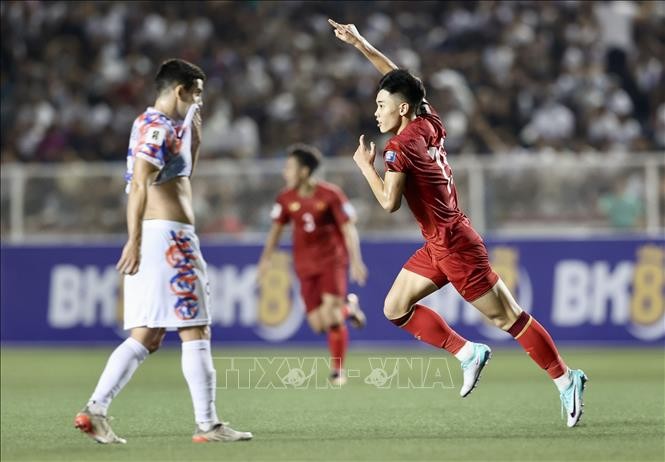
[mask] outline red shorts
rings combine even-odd
[[[327,268],[320,273],[299,277],[301,289],[301,294],[304,301],[307,314],[318,308],[322,303],[322,294],[328,294],[344,298],[347,294],[347,270],[346,266],[334,265]]]
[[[420,249],[413,254],[404,266],[405,269],[425,277],[433,281],[436,286],[440,288],[450,282],[465,300],[472,302],[491,290],[498,280],[498,276],[491,268],[487,251],[484,242],[480,241],[460,250],[455,250],[440,254],[427,243]]]

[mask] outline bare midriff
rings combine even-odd
[[[178,177],[159,185],[151,185],[148,190],[146,208],[143,220],[160,219],[174,221],[194,225],[194,214],[192,204],[192,192],[191,183],[189,177]]]

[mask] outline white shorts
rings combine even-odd
[[[124,281],[124,329],[144,326],[173,330],[184,327],[210,324],[209,305],[209,285],[206,271],[207,265],[202,256],[199,241],[192,225],[166,220],[145,220],[142,225],[141,261],[138,273],[134,275],[126,275]]]

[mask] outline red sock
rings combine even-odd
[[[442,317],[432,310],[425,306],[421,305],[414,305],[411,311],[399,319],[391,320],[397,326],[411,333],[419,340],[429,344],[435,347],[444,349],[452,354],[456,354],[460,350],[467,340],[462,337],[449,326]]]
[[[547,372],[552,379],[562,376],[566,372],[567,367],[563,360],[559,355],[555,343],[545,328],[526,312],[522,312],[515,323],[508,331],[518,342],[535,363]]]
[[[327,337],[328,339],[328,344],[331,357],[331,365],[333,370],[342,370],[343,365],[348,344],[349,335],[345,324],[340,324],[329,329]]]

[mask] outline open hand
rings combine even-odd
[[[141,258],[140,251],[140,244],[132,240],[127,242],[124,247],[120,259],[116,265],[116,269],[122,274],[131,275],[138,273]]]
[[[368,272],[367,268],[362,260],[357,261],[352,261],[350,267],[350,279],[354,282],[361,286],[365,285],[367,278]]]

